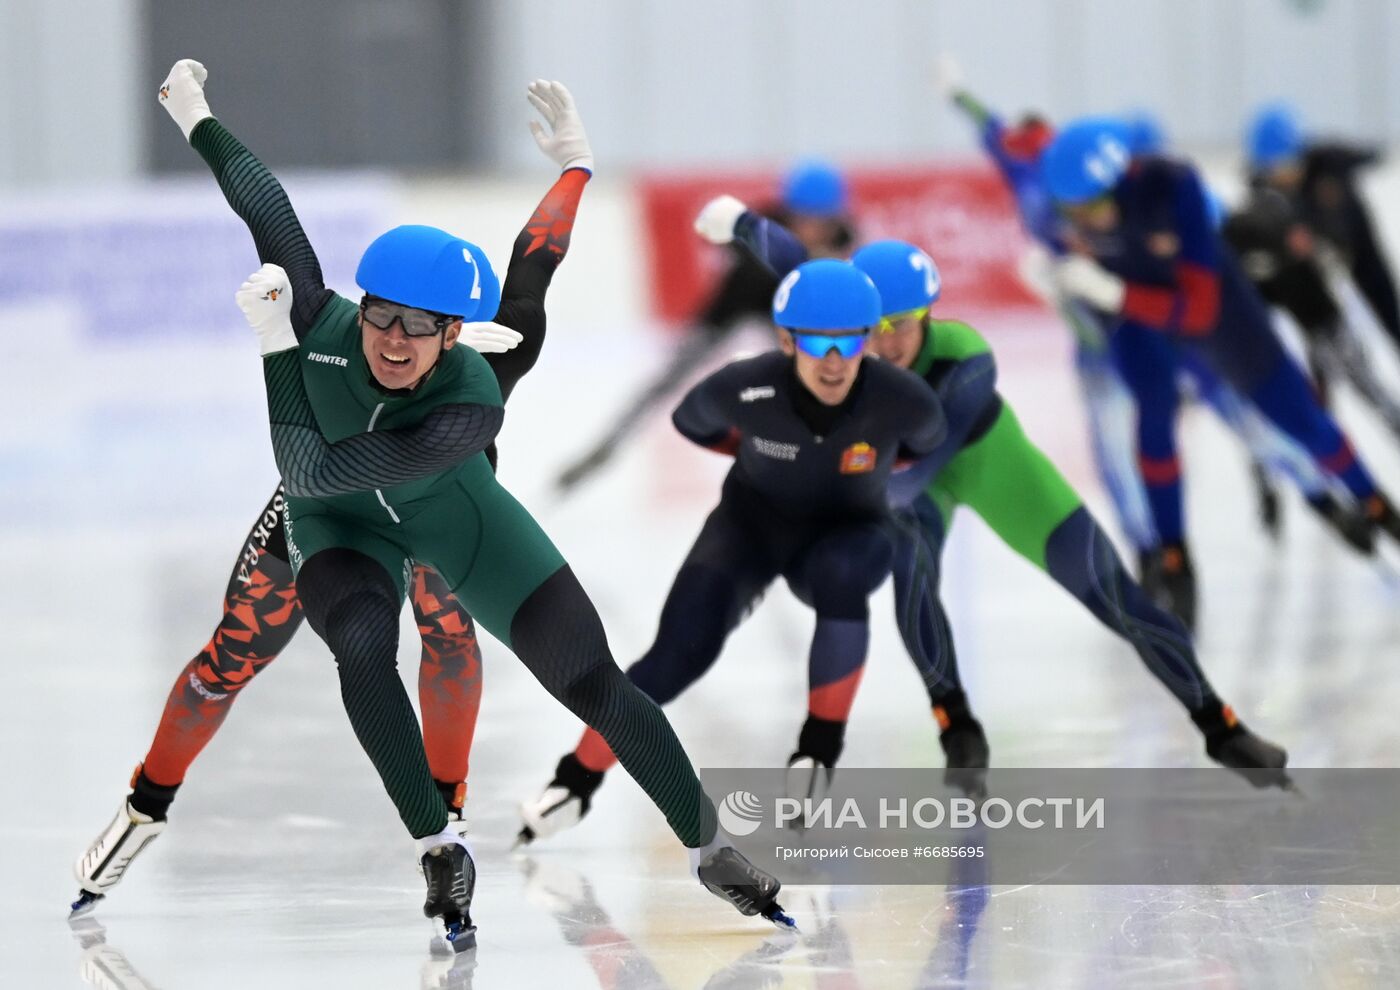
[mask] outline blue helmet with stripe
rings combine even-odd
[[[1047,150],[1042,165],[1042,173],[1052,197],[1061,203],[1078,204],[1103,196],[1112,190],[1128,169],[1131,157],[1131,144],[1127,126],[1121,119],[1109,117],[1086,117],[1074,121],[1061,129]]]
[[[781,198],[783,206],[790,211],[817,216],[835,216],[844,212],[847,205],[847,185],[843,174],[833,165],[825,160],[810,158],[798,162],[784,174],[781,184]]]
[[[797,330],[838,330],[871,327],[878,323],[881,315],[880,295],[870,278],[851,263],[832,259],[820,259],[801,264],[783,279],[774,295],[772,310],[773,321],[780,327]]]
[[[862,247],[852,257],[851,262],[870,278],[880,295],[882,316],[903,313],[931,305],[941,294],[941,280],[937,267],[927,253],[911,243],[892,239],[873,242]]]
[[[1250,166],[1255,169],[1266,169],[1286,160],[1298,157],[1303,149],[1303,138],[1293,109],[1286,104],[1278,103],[1261,108],[1253,117],[1247,131],[1247,150]]]
[[[500,302],[500,284],[485,253],[478,246],[437,228],[419,225],[404,225],[392,229],[375,239],[364,252],[356,271],[356,283],[367,293],[408,306],[459,317],[467,321],[488,321],[494,317]]]

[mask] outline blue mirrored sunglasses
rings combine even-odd
[[[806,333],[791,331],[795,345],[803,352],[818,359],[824,358],[833,348],[844,359],[851,359],[860,353],[864,347],[868,336],[868,331],[855,334],[834,335],[819,333]]]

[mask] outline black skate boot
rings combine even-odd
[[[469,917],[476,879],[476,871],[469,849],[459,841],[450,841],[434,847],[422,855],[421,862],[426,883],[426,895],[423,910],[426,917],[441,920],[445,930],[445,940],[454,952],[462,952],[476,947],[476,928]]]
[[[1307,500],[1308,504],[1343,541],[1363,555],[1370,556],[1375,553],[1375,541],[1376,525],[1362,513],[1343,505],[1328,493]]]
[[[1294,787],[1286,771],[1287,757],[1286,751],[1251,732],[1236,716],[1230,706],[1215,702],[1212,707],[1192,715],[1192,719],[1205,737],[1207,755],[1216,762],[1240,775],[1256,788],[1278,787],[1289,791]]]
[[[1257,502],[1260,523],[1268,536],[1276,542],[1281,538],[1282,530],[1281,504],[1278,493],[1263,467],[1257,463],[1253,465],[1252,472],[1256,490]]]
[[[846,723],[823,719],[809,715],[801,731],[797,750],[790,756],[787,766],[786,789],[788,797],[800,800],[820,801],[828,795],[834,766],[843,750]]]
[[[521,803],[520,810],[524,823],[517,836],[515,846],[519,847],[540,839],[549,837],[577,824],[589,812],[592,796],[604,779],[605,773],[585,768],[573,753],[568,753],[559,761],[554,778],[539,797],[531,801]]]
[[[776,899],[781,887],[780,881],[751,863],[723,837],[718,837],[707,846],[690,849],[693,873],[710,892],[728,901],[745,916],[760,915],[782,930],[796,930],[796,922],[782,910]]]
[[[1196,631],[1197,609],[1196,580],[1190,558],[1184,543],[1167,543],[1154,550],[1144,552],[1140,555],[1141,585],[1154,603],[1177,616],[1194,636]]]
[[[940,743],[945,753],[946,765],[944,784],[962,791],[966,796],[979,799],[987,795],[986,777],[989,765],[989,747],[981,723],[971,714],[963,691],[956,691],[944,697],[933,705],[933,714],[940,728]]]

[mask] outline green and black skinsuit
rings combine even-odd
[[[318,261],[279,182],[219,121],[210,118],[195,127],[190,142],[209,164],[231,206],[251,229],[260,260],[286,269],[293,292],[293,326],[300,346],[264,358],[274,452],[289,495],[286,536],[306,617],[337,659],[343,700],[352,725],[413,837],[442,832],[448,811],[428,769],[418,724],[395,667],[400,609],[413,560],[432,565],[478,622],[515,652],[551,694],[604,737],[686,846],[704,846],[716,835],[715,812],[662,711],[629,683],[613,660],[599,616],[562,556],[524,508],[496,481],[485,452],[503,422],[501,391],[485,358],[463,345],[444,352],[431,374],[413,390],[385,390],[375,382],[362,353],[356,305],[324,287]]]

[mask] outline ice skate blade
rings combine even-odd
[[[477,945],[477,926],[459,922],[447,923],[438,918],[435,922],[435,933],[429,944],[430,955],[437,957],[452,957],[474,949]]]
[[[531,826],[525,825],[519,831],[511,848],[513,852],[528,846],[535,840],[536,836]]]
[[[80,891],[80,895],[70,906],[69,920],[80,918],[90,914],[100,901],[104,899],[105,895],[88,891]]]
[[[762,917],[774,924],[778,929],[786,932],[801,933],[794,918],[787,913],[775,902],[760,912]]]
[[[477,947],[477,929],[475,925],[465,924],[456,922],[446,926],[447,930],[446,940],[454,954],[459,954],[473,950]]]

